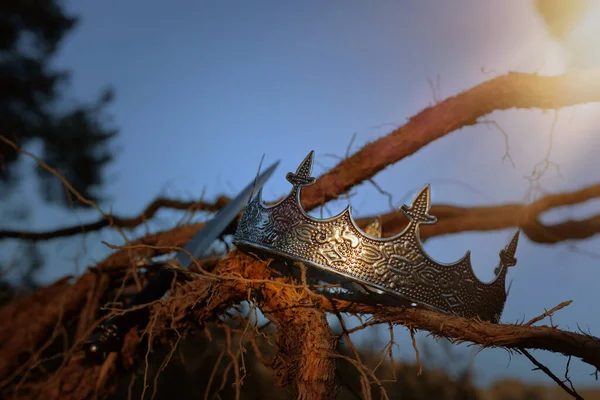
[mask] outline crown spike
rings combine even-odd
[[[380,220],[381,219],[377,218],[369,224],[365,229],[365,233],[372,236],[377,238],[381,238],[382,236],[382,229],[381,225]]]
[[[415,197],[411,205],[411,206],[402,205],[400,209],[407,217],[411,221],[417,224],[432,224],[436,222],[437,218],[429,214],[430,206],[430,185],[426,184]]]
[[[505,248],[505,249],[500,252],[501,263],[507,267],[511,267],[516,265],[517,261],[515,257],[516,252],[517,248],[520,231],[517,231],[513,237],[510,242]]]
[[[304,159],[301,163],[297,169],[295,173],[289,173],[286,175],[286,179],[295,186],[305,186],[313,184],[315,182],[315,178],[311,176],[314,158],[314,150],[312,150]]]
[[[519,229],[505,248],[500,251],[500,261],[498,266],[494,270],[495,275],[497,276],[505,269],[516,265],[517,261],[515,257],[516,252],[520,233]]]

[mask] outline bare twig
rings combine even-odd
[[[416,341],[414,334],[414,329],[411,327],[409,327],[410,334],[414,351],[415,351],[416,361],[417,361],[418,371],[417,375],[420,376],[422,373],[422,366],[420,358],[420,356]]]
[[[108,221],[108,225],[114,227],[123,237],[127,241],[129,241],[118,225],[114,225],[112,221],[112,216],[104,211],[96,204],[83,196],[55,169],[33,154],[20,148],[16,143],[1,135],[0,136],[0,141],[1,141],[10,146],[17,152],[27,155],[38,163],[42,167],[48,171],[57,178],[58,178],[68,191],[84,204],[97,210]]]
[[[574,398],[578,400],[584,400],[574,389],[571,384],[571,388],[568,387],[555,375],[544,365],[532,356],[527,350],[523,349],[518,350],[529,359],[538,369],[542,371],[561,387],[562,389]],[[569,359],[570,362],[570,356]]]
[[[479,120],[479,123],[484,124],[486,124],[494,126],[503,136],[505,143],[505,153],[502,158],[502,162],[503,162],[507,159],[509,160],[512,165],[513,168],[515,168],[515,163],[510,154],[509,137],[507,133],[501,126],[497,121],[491,120]]]
[[[542,314],[532,319],[525,324],[526,326],[530,326],[544,319],[544,318],[552,316],[555,312],[561,309],[566,307],[572,303],[572,299],[561,303],[551,309],[546,311]]]

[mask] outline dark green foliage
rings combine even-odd
[[[101,197],[97,191],[102,182],[102,170],[112,159],[109,147],[110,141],[118,131],[105,127],[103,113],[106,105],[112,100],[113,92],[107,89],[94,104],[86,105],[79,104],[68,109],[62,100],[62,92],[68,83],[69,72],[52,70],[50,63],[62,40],[76,26],[77,18],[66,14],[59,2],[54,0],[3,1],[0,22],[0,134],[16,142],[21,148],[34,141],[41,143],[43,160],[53,167],[83,195],[93,201],[100,201]],[[38,167],[37,174],[41,179],[40,189],[43,197],[46,201],[63,205],[83,206],[83,204],[70,200],[61,183],[46,170]],[[15,167],[20,154],[5,144],[0,145],[0,192],[5,192],[17,178]]]

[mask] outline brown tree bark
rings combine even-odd
[[[306,188],[303,192],[303,205],[307,210],[311,210],[348,192],[351,188],[372,177],[385,168],[413,154],[433,141],[461,128],[476,124],[479,118],[497,110],[520,109],[557,109],[578,104],[600,101],[600,69],[578,71],[558,76],[542,76],[535,74],[511,73],[492,79],[425,109],[409,119],[407,123],[385,136],[367,145],[351,156],[343,160],[336,166],[318,179],[315,185]]]
[[[149,327],[152,336],[158,340],[171,330],[176,329],[180,332],[199,329],[229,307],[249,298],[279,327],[278,354],[268,365],[273,368],[280,385],[289,384],[301,398],[332,398],[335,392],[333,363],[330,357],[333,343],[324,312],[348,312],[354,314],[371,314],[374,318],[360,329],[377,324],[398,323],[414,329],[425,330],[458,342],[467,341],[486,347],[501,347],[517,350],[521,348],[540,349],[577,357],[596,368],[600,368],[600,339],[587,334],[570,332],[547,326],[532,326],[534,321],[528,324],[495,324],[455,317],[426,310],[376,306],[355,301],[325,297],[311,291],[301,282],[272,273],[268,263],[235,251],[218,262],[213,272],[206,272],[205,278],[184,283],[169,299],[153,304],[153,317]],[[80,399],[103,394],[113,386],[116,358],[109,359],[100,367],[82,364],[82,355],[73,348],[63,367],[44,381],[22,387],[21,398],[54,399]],[[132,358],[139,341],[139,336],[120,355],[124,358]]]
[[[334,385],[335,371],[335,360],[329,356],[335,349],[335,345],[326,314],[318,305],[318,298],[306,286],[294,287],[282,287],[275,285],[262,285],[261,301],[257,304],[266,317],[274,323],[278,330],[277,353],[271,365],[274,369],[277,383],[283,387],[290,385],[298,399],[310,400],[323,399],[334,399],[336,394]]]

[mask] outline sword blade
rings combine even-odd
[[[245,206],[254,192],[259,190],[271,176],[279,164],[278,160],[263,172],[252,182],[248,185],[233,199],[229,202],[209,221],[206,224],[181,250],[176,253],[175,259],[181,267],[188,268],[193,262],[189,255],[197,259],[204,257],[216,239],[220,237],[229,224],[234,220]]]
[[[245,206],[255,190],[259,190],[273,173],[279,162],[279,160],[261,174],[236,197],[232,200],[222,209],[184,246],[183,251],[178,252],[175,259],[182,267],[190,267],[192,260],[189,255],[195,258],[201,258],[206,254],[212,244],[225,230]],[[122,347],[123,336],[132,326],[146,324],[149,312],[147,308],[142,307],[124,314],[118,315],[104,322],[84,345],[84,349],[88,360],[97,363],[102,363],[110,352],[118,351]],[[134,296],[124,309],[129,309],[149,303],[162,297],[169,289],[176,273],[172,268],[165,265],[146,285],[139,293]]]

